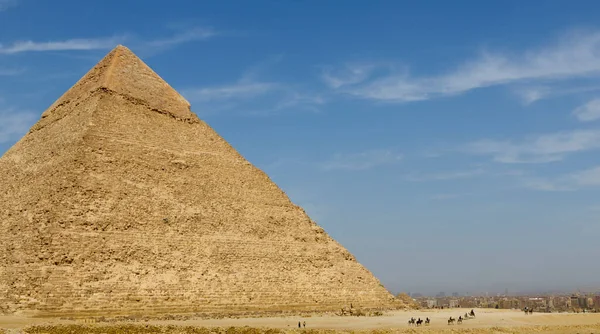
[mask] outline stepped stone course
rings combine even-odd
[[[0,158],[0,313],[34,311],[41,315],[151,314],[195,312],[217,314],[322,311],[338,310],[350,304],[363,308],[397,308],[403,306],[344,248],[334,240],[260,170],[252,165],[210,127],[191,112],[189,103],[126,47],[118,46],[113,50],[48,109],[24,137]]]

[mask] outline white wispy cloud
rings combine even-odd
[[[257,98],[284,89],[284,85],[276,82],[265,81],[260,79],[260,74],[269,66],[280,61],[282,57],[272,57],[245,70],[241,75],[238,80],[232,83],[221,85],[201,87],[188,88],[181,90],[183,95],[190,101],[195,102],[230,101],[245,100]]]
[[[17,0],[0,0],[0,12],[1,12],[10,8],[17,5]]]
[[[15,68],[11,69],[7,68],[0,68],[0,76],[12,76],[21,74],[26,71],[22,68]]]
[[[229,84],[212,86],[185,88],[180,90],[188,101],[199,103],[195,106],[210,112],[221,111],[241,110],[247,115],[268,115],[285,109],[296,108],[317,111],[317,107],[327,102],[320,94],[313,93],[283,82],[261,80],[261,72],[274,63],[280,61],[282,57],[278,56],[251,67],[242,73],[238,80]]]
[[[561,181],[555,180],[550,180],[542,178],[530,178],[522,180],[522,186],[533,190],[554,192],[559,191],[571,191],[576,189],[573,186]]]
[[[72,39],[61,41],[49,41],[45,42],[25,41],[16,42],[9,46],[4,46],[0,44],[0,54],[13,54],[27,52],[59,51],[80,50],[87,50],[110,49],[123,42],[126,40],[126,36],[114,36],[116,37],[102,38],[80,39]]]
[[[573,85],[573,82],[565,85],[536,85],[521,87],[516,87],[513,90],[516,95],[520,97],[524,104],[528,105],[541,100],[545,99],[590,92],[600,91],[600,86],[596,83],[592,83]]]
[[[304,106],[317,112],[316,106],[322,105],[326,103],[326,99],[322,96],[318,94],[309,93],[303,92],[299,92],[292,89],[287,91],[287,94],[274,106],[274,110],[278,110],[300,106]]]
[[[323,78],[334,89],[363,98],[393,102],[415,101],[460,94],[474,89],[534,80],[557,80],[598,75],[600,71],[600,32],[572,32],[561,37],[553,45],[525,51],[514,55],[490,52],[482,52],[480,56],[464,63],[453,70],[438,75],[413,77],[408,70],[397,71],[392,69],[385,75],[372,76],[377,66],[362,65],[358,66],[347,65],[335,75],[330,71],[324,73]],[[530,101],[539,98],[534,95],[529,96]]]
[[[328,67],[323,70],[322,77],[323,81],[332,88],[339,88],[344,86],[356,84],[362,82],[370,77],[373,73],[373,72],[379,68],[387,68],[386,64],[376,63],[371,64],[365,63],[350,63],[344,65],[342,68],[338,69],[332,67]]]
[[[336,154],[329,160],[321,164],[320,165],[323,170],[351,170],[355,171],[368,169],[383,165],[395,163],[402,160],[403,156],[390,150],[382,149],[376,149],[358,153]]]
[[[528,87],[516,89],[515,92],[521,99],[525,105],[528,105],[545,98],[551,94],[552,90],[548,87],[538,86]]]
[[[574,173],[569,176],[570,180],[571,178],[575,184],[579,186],[600,186],[600,166],[592,168]]]
[[[277,89],[278,89],[278,85],[274,83],[262,82],[237,82],[232,84],[214,87],[207,87],[183,90],[183,94],[188,100],[202,102],[223,100],[238,99],[244,99],[253,98],[264,95]]]
[[[583,122],[595,121],[594,120],[600,119],[600,99],[594,99],[577,108],[572,112],[575,117]]]
[[[318,106],[322,105],[327,102],[322,96],[308,92],[302,92],[297,88],[281,82],[249,81],[239,81],[234,83],[226,85],[208,87],[190,88],[180,90],[183,96],[192,103],[194,108],[199,108],[208,112],[231,111],[242,111],[245,115],[266,116],[287,109],[295,108],[300,109],[306,109],[314,112],[318,110]]]
[[[163,49],[175,46],[181,44],[196,41],[206,40],[219,34],[213,29],[207,28],[194,27],[186,30],[180,31],[169,37],[154,39],[144,39],[134,34],[123,34],[110,37],[88,38],[78,38],[62,40],[48,41],[35,41],[31,40],[15,42],[9,45],[4,45],[0,44],[0,54],[16,54],[26,52],[65,51],[107,50],[113,48],[119,44],[130,42],[133,46],[150,50]]]
[[[123,42],[126,40],[126,36],[114,36],[116,37],[100,38],[94,38],[70,39],[62,41],[37,42],[31,41],[26,41],[16,42],[9,46],[4,46],[0,44],[0,54],[12,54],[26,52],[60,51],[81,50],[91,50],[110,49]]]
[[[545,163],[563,160],[566,155],[586,151],[595,150],[600,148],[600,129],[593,129],[589,130],[578,130],[536,135],[529,136],[520,141],[515,141],[507,140],[503,141],[488,139],[476,141],[463,146],[460,150],[466,153],[478,155],[491,156],[494,161],[505,163]]]
[[[552,178],[541,178],[525,179],[523,185],[528,188],[536,190],[547,191],[572,191],[584,188],[596,187],[600,187],[600,166],[596,166],[588,169],[578,171]]]
[[[459,171],[439,172],[440,173],[425,174],[417,173],[406,176],[406,180],[415,182],[432,181],[437,181],[459,179],[463,179],[470,178],[483,175],[487,172],[481,168],[477,168],[473,169]]]
[[[465,196],[465,194],[453,193],[442,193],[438,194],[435,194],[431,196],[430,197],[431,200],[447,200],[456,199]]]
[[[29,111],[21,111],[14,108],[3,108],[0,105],[0,143],[5,143],[13,141],[25,135],[38,118],[38,115]]]
[[[170,46],[196,41],[206,40],[213,37],[217,35],[217,32],[212,28],[195,27],[190,29],[176,34],[172,36],[167,38],[154,40],[147,43],[149,46],[158,47],[165,47]]]

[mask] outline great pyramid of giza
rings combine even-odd
[[[259,314],[286,311],[294,312],[338,310],[352,303],[355,308],[393,308],[403,306],[347,250],[329,236],[264,173],[250,163],[190,110],[190,104],[126,47],[117,46],[48,109],[26,135],[0,158],[0,313],[31,312],[41,315],[153,314],[197,312],[205,314]]]

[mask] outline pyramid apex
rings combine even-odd
[[[111,51],[116,51],[118,50],[125,51],[133,53],[129,48],[121,44],[119,44]]]
[[[174,117],[178,119],[197,120],[197,116],[191,112],[189,102],[174,89],[126,46],[119,44],[102,59],[67,92],[49,108],[47,112],[51,112],[53,107],[63,102],[101,90],[111,94],[122,95],[142,102],[151,109]]]

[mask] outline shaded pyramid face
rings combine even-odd
[[[261,171],[249,163],[213,130],[190,111],[189,103],[124,46],[119,46],[110,53],[46,111],[28,133],[0,159],[0,314],[31,310],[43,315],[147,314],[193,312],[226,314],[337,310],[352,303],[356,307],[368,308],[401,306],[370,272],[357,262],[349,252],[331,238],[297,206]]]

